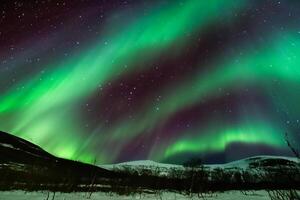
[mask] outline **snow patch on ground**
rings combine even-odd
[[[200,199],[196,196],[192,198],[175,193],[169,192],[164,192],[161,197],[153,194],[146,194],[131,196],[121,196],[113,194],[111,195],[107,193],[99,192],[90,194],[90,193],[77,192],[75,193],[56,193],[54,200],[84,200],[88,199],[93,200],[132,200],[136,199],[136,200],[140,199],[147,200],[185,200]],[[256,191],[247,195],[242,194],[240,191],[229,191],[222,193],[216,193],[211,196],[206,197],[207,200],[265,200],[269,200],[267,192],[263,191]],[[35,192],[13,191],[7,191],[3,192],[0,192],[0,200],[36,200],[47,199],[48,192],[45,191],[41,192]],[[49,193],[49,199],[52,199],[54,193]]]
[[[10,144],[2,143],[0,143],[0,146],[8,148],[14,148],[14,146]]]

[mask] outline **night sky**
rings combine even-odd
[[[3,0],[0,4],[0,129],[33,142],[51,153],[60,157],[100,164],[146,159],[171,163],[181,163],[191,157],[201,157],[206,163],[222,163],[254,155],[291,155],[283,137],[286,132],[294,145],[300,145],[300,2],[296,0],[169,0],[67,0],[63,1],[47,0]]]

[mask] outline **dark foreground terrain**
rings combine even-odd
[[[269,191],[280,190],[293,190],[300,189],[300,169],[298,159],[279,157],[255,157],[225,165],[217,165],[207,166],[197,163],[190,163],[184,166],[150,165],[145,164],[133,165],[116,165],[108,167],[99,167],[74,161],[58,158],[48,153],[39,147],[27,141],[0,131],[0,190],[4,191],[19,190],[34,191],[41,190],[65,192],[112,192],[120,194],[147,193],[156,193],[159,191],[171,191],[189,195],[194,193],[199,194],[219,191],[236,190],[244,191],[253,190],[265,190]]]

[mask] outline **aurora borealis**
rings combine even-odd
[[[201,156],[208,162],[224,162],[249,156],[263,154],[290,155],[284,139],[284,134],[288,132],[293,143],[299,144],[300,112],[300,2],[291,0],[284,1],[260,0],[218,0],[206,1],[202,0],[122,1],[98,1],[94,0],[78,1],[37,1],[31,3],[24,1],[8,1],[0,6],[0,130],[8,132],[33,142],[53,154],[65,158],[91,163],[96,159],[98,164],[111,163],[140,159],[179,163],[192,156]]]

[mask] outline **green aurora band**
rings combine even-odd
[[[272,80],[282,80],[288,87],[291,83],[296,84],[300,84],[300,70],[298,67],[300,60],[296,55],[300,52],[300,39],[296,31],[289,33],[285,33],[273,36],[273,42],[266,47],[262,47],[259,49],[248,49],[247,54],[238,57],[232,56],[228,59],[226,54],[221,60],[214,69],[207,74],[200,73],[194,77],[194,79],[178,85],[172,86],[174,88],[166,88],[161,92],[165,98],[155,105],[146,105],[144,109],[137,114],[136,120],[132,121],[123,121],[121,125],[106,131],[110,137],[106,139],[111,142],[119,142],[120,148],[129,140],[135,137],[140,133],[144,133],[148,130],[152,129],[160,123],[163,123],[168,117],[186,107],[192,106],[204,98],[207,100],[220,96],[224,96],[229,90],[236,90],[240,89],[246,85],[259,85],[264,88],[266,92],[270,92],[278,94],[273,102],[282,102],[284,97],[280,94],[281,90],[277,91],[272,86]],[[271,129],[273,122],[261,119],[260,125],[254,130],[248,125],[246,127],[243,122],[235,127],[233,126],[224,131],[216,130],[215,135],[211,129],[209,134],[201,133],[208,136],[202,138],[202,136],[192,139],[194,143],[191,143],[182,138],[169,147],[154,147],[149,157],[156,160],[164,160],[174,152],[188,152],[196,149],[202,153],[208,150],[213,151],[220,151],[233,142],[254,143],[261,143],[279,147],[285,147],[284,138],[286,127],[283,126]],[[289,94],[291,97],[283,105],[291,105],[294,109],[295,115],[300,112],[300,107],[292,99],[299,99],[300,95],[297,93]],[[214,141],[214,138],[219,138],[219,142],[213,144],[213,142],[207,144],[207,141]],[[204,148],[201,144],[204,140],[206,144]],[[224,140],[220,139],[230,137],[230,139]],[[251,133],[251,137],[244,136]],[[188,133],[183,133],[179,135],[185,135]],[[159,107],[159,110],[152,108]],[[220,92],[219,88],[223,88]],[[190,146],[186,144],[194,144]],[[160,156],[165,154],[165,157]]]
[[[216,125],[212,125],[209,130],[204,131],[206,135],[202,135],[196,138],[187,138],[180,140],[165,150],[164,159],[178,154],[184,152],[200,153],[207,152],[223,152],[229,144],[237,142],[250,144],[265,143],[276,147],[280,147],[286,144],[282,137],[282,133],[273,127],[261,122],[257,122],[256,123],[254,119],[251,123],[239,124],[239,126],[235,128],[235,127],[226,128],[222,127],[222,130],[216,128]]]
[[[294,107],[294,115],[300,112],[300,108],[293,99],[300,99],[299,93],[290,94],[290,99],[283,99],[281,93],[274,91],[270,82],[275,79],[287,83],[300,84],[300,57],[300,38],[297,31],[271,35],[268,46],[259,49],[249,46],[243,55],[224,55],[216,62],[212,64],[212,70],[207,73],[200,72],[191,79],[162,89],[158,91],[164,98],[154,105],[151,99],[136,115],[135,120],[123,120],[113,127],[105,129],[100,125],[104,122],[99,122],[99,127],[93,131],[90,137],[86,138],[86,129],[80,125],[81,117],[77,108],[102,85],[120,75],[143,70],[135,67],[135,61],[141,55],[145,61],[152,59],[177,44],[175,52],[180,50],[189,39],[186,34],[200,33],[205,31],[206,26],[219,20],[219,16],[231,19],[234,9],[236,13],[246,5],[246,1],[221,0],[207,1],[189,0],[185,5],[176,4],[172,7],[164,7],[154,8],[149,15],[141,15],[127,25],[125,30],[121,30],[105,33],[94,47],[69,60],[55,63],[50,66],[51,72],[38,75],[34,78],[17,84],[0,96],[0,115],[1,129],[12,133],[35,143],[57,156],[91,163],[96,158],[99,163],[106,163],[113,162],[120,154],[121,150],[128,141],[166,121],[168,117],[185,108],[197,103],[202,99],[211,99],[225,95],[225,91],[232,90],[237,90],[247,84],[257,84],[262,85],[266,92],[276,93],[273,102],[283,102]],[[157,160],[162,160],[183,152],[203,153],[209,151],[223,151],[230,144],[235,142],[248,143],[261,143],[276,147],[285,147],[282,135],[286,128],[279,125],[274,126],[272,122],[265,119],[260,120],[250,119],[235,125],[230,125],[226,128],[217,129],[213,124],[199,135],[195,134],[181,133],[182,137],[170,141],[168,146],[157,146],[152,148],[149,158]],[[120,24],[110,24],[106,29],[111,31],[115,27],[124,27]],[[111,143],[115,144],[113,152],[105,147],[105,143]],[[219,88],[224,88],[220,93]],[[196,133],[200,130],[192,130]]]
[[[0,98],[0,120],[4,122],[6,117],[12,115],[13,120],[18,123],[2,125],[2,129],[34,142],[57,156],[89,162],[93,159],[95,153],[88,151],[88,144],[82,144],[83,137],[81,136],[84,131],[76,125],[79,120],[74,114],[70,114],[70,110],[74,107],[78,106],[80,101],[88,96],[100,85],[104,83],[118,73],[126,73],[128,69],[125,65],[131,66],[129,63],[133,62],[136,54],[140,51],[149,52],[148,57],[166,48],[176,41],[177,43],[186,39],[185,34],[188,33],[201,30],[205,25],[217,18],[221,11],[225,8],[229,10],[242,5],[244,1],[240,1],[239,5],[235,5],[234,1],[220,1],[206,2],[194,0],[190,0],[185,6],[177,5],[164,9],[153,10],[153,14],[148,16],[137,16],[138,19],[129,25],[124,31],[113,34],[108,34],[110,43],[105,46],[102,40],[96,47],[83,54],[68,61],[63,62],[57,66],[53,72],[45,75],[40,75],[28,82],[18,84]],[[63,137],[57,137],[61,130],[65,131]],[[199,13],[199,8],[205,8],[203,13]]]

